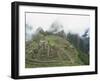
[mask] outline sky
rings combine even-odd
[[[70,14],[65,14],[67,15],[63,14],[48,14],[44,13],[46,14],[42,13],[26,13],[26,24],[30,25],[31,27],[32,25],[32,31],[35,32],[38,27],[42,27],[44,31],[49,30],[50,27],[52,23],[56,21],[57,22],[61,24],[62,26],[63,24],[63,28],[66,34],[69,32],[76,34],[82,35],[83,33],[84,35],[85,30],[89,28],[90,26],[90,16],[88,15],[78,15],[72,14],[74,15]]]

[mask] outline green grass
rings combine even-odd
[[[44,67],[49,67],[64,66],[74,66],[85,65],[89,64],[89,57],[85,54],[84,54],[80,51],[78,50],[71,44],[66,40],[61,37],[53,35],[45,35],[45,36],[41,34],[40,33],[37,37],[30,42],[26,44],[25,51],[25,67],[28,68]],[[44,40],[44,41],[48,42],[48,46],[52,49],[50,53],[50,56],[47,55],[47,48],[43,49],[42,48],[38,48],[38,44],[40,40]]]

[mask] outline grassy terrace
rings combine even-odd
[[[35,38],[33,39],[35,40],[30,41],[32,42],[26,43],[25,51],[26,49],[25,54],[26,54],[25,57],[25,67],[28,68],[44,67],[49,67],[64,66],[75,66],[82,65],[86,64],[84,65],[88,64],[88,57],[87,60],[83,61],[85,60],[81,58],[84,57],[86,58],[88,56],[84,56],[81,52],[77,51],[77,49],[65,39],[59,36],[51,35],[46,35],[40,34]]]

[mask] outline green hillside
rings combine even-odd
[[[40,33],[33,37],[34,38],[30,41],[26,41],[25,46],[25,67],[28,68],[43,67],[48,67],[63,66],[73,66],[86,65],[88,64],[88,56],[85,54],[86,55],[82,54],[82,52],[77,49],[67,40],[60,36],[52,34],[49,34],[42,32]],[[86,59],[87,57],[87,60],[84,59]]]

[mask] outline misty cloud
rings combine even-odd
[[[52,14],[48,14],[34,13],[26,13],[26,24],[28,24],[32,27],[32,31],[31,34],[32,32],[35,33],[38,27],[42,27],[43,30],[46,31],[50,30],[50,28],[52,24],[52,23],[56,22],[61,25],[64,27],[62,27],[65,33],[67,34],[68,32],[75,33],[81,35],[82,35],[87,28],[90,27],[90,17],[89,16],[75,15],[62,15]]]

